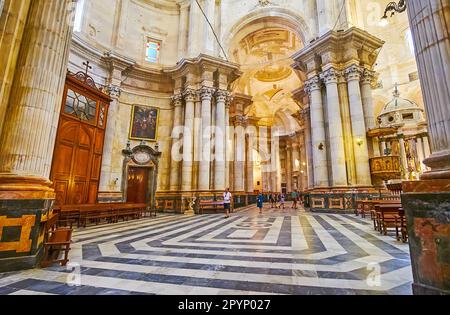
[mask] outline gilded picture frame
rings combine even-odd
[[[158,139],[159,119],[160,115],[160,109],[153,107],[149,107],[137,105],[133,105],[132,109],[131,122],[129,137],[132,140],[142,140],[152,142],[156,142]]]

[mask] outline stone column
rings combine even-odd
[[[353,136],[355,142],[354,146],[355,154],[357,185],[362,186],[372,186],[369,162],[369,155],[366,137],[367,133],[367,129],[365,125],[365,120],[361,95],[360,85],[361,73],[359,66],[353,65],[346,69],[345,72],[348,83],[348,87],[350,107]]]
[[[246,149],[246,192],[249,193],[253,193],[254,191],[254,159],[253,152],[255,141],[255,135],[251,134],[247,134]]]
[[[326,86],[328,113],[328,123],[330,132],[329,134],[331,162],[331,166],[332,176],[331,183],[333,187],[338,187],[347,186],[347,175],[345,155],[344,139],[343,134],[341,113],[339,101],[338,84],[338,79],[342,74],[338,71],[332,68],[330,68],[321,74],[321,78],[324,82]]]
[[[185,120],[183,140],[183,153],[182,176],[182,185],[181,189],[184,193],[192,190],[193,170],[194,150],[193,131],[194,133],[195,108],[196,92],[190,89],[186,89],[184,93],[185,103]]]
[[[449,35],[450,31],[449,26],[450,21],[449,14],[450,0],[438,0],[422,1],[414,0],[408,2],[408,12],[416,49],[416,55],[428,120],[431,141],[432,155],[424,162],[433,170],[423,175],[423,179],[444,178],[450,179],[450,113],[448,109],[450,97],[450,82],[448,78],[450,74],[450,55],[448,51],[450,43]]]
[[[427,169],[425,164],[424,163],[425,158],[424,151],[423,141],[421,137],[418,137],[416,140],[416,148],[419,161],[421,169],[421,172],[425,172],[426,170]]]
[[[304,186],[304,189],[310,189],[314,188],[314,169],[312,141],[311,132],[311,125],[310,108],[302,110],[302,116],[304,123],[304,141],[305,151],[306,155],[304,160],[300,163],[307,163],[305,172],[307,172],[306,177],[307,175],[307,185]]]
[[[216,94],[216,121],[215,144],[214,183],[214,189],[217,191],[221,191],[225,190],[226,182],[226,157],[225,153],[226,129],[226,102],[228,95],[228,91],[219,90]]]
[[[403,134],[399,134],[401,135],[398,135],[399,145],[399,149],[402,167],[402,168],[404,171],[404,177],[405,179],[408,178],[409,169],[408,168],[408,163],[406,153],[405,143]]]
[[[233,166],[232,162],[234,154],[234,139],[231,133],[230,122],[230,111],[231,99],[232,99],[230,95],[228,95],[225,105],[225,188],[231,188],[231,176]]]
[[[195,111],[193,139],[194,143],[194,152],[193,157],[194,155],[193,171],[192,190],[197,190],[199,186],[199,178],[200,176],[199,171],[200,163],[202,155],[202,146],[203,142],[202,135],[202,105],[200,93],[201,92],[197,91],[195,97]]]
[[[10,236],[5,232],[0,242],[0,272],[36,267],[41,256],[43,233],[41,218],[49,214],[55,195],[49,179],[66,75],[71,31],[68,20],[70,0],[32,0],[24,30],[15,70],[8,107],[0,140],[0,213],[3,224],[10,224],[21,231],[20,241],[16,239],[15,233]]]
[[[310,107],[311,127],[312,149],[314,176],[314,188],[327,187],[329,186],[328,175],[328,166],[326,148],[326,141],[323,106],[322,100],[321,85],[320,79],[318,76],[314,76],[305,83],[308,94],[310,94]]]
[[[234,153],[235,151],[234,160],[234,192],[242,192],[246,191],[245,184],[245,177],[244,179],[246,162],[245,161],[246,153],[246,148],[245,121],[245,117],[241,116],[236,116],[234,124],[235,130],[235,142]]]
[[[387,147],[386,140],[382,139],[381,144],[381,156],[385,156],[385,151],[386,153]]]
[[[407,4],[409,20],[413,36],[419,73],[429,125],[428,129],[433,153],[424,163],[432,170],[422,175],[422,181],[404,182],[403,186],[402,203],[406,213],[408,228],[410,249],[414,279],[413,289],[415,294],[422,295],[450,295],[450,277],[449,268],[450,254],[448,250],[450,237],[450,187],[449,183],[450,175],[450,77],[450,0],[408,0]]]
[[[6,113],[12,82],[14,78],[14,73],[21,44],[24,29],[28,13],[30,6],[31,0],[19,1],[9,0],[6,7],[4,7],[4,12],[0,10],[0,65],[0,135],[2,130],[4,120]]]
[[[293,170],[292,165],[293,167],[292,160],[293,152],[293,148],[291,144],[288,144],[286,148],[286,180],[288,193],[293,191]]]
[[[214,89],[205,87],[201,89],[202,111],[202,132],[203,136],[202,151],[202,156],[200,161],[199,174],[199,190],[206,191],[210,189],[210,175],[211,170],[210,166],[211,162],[211,140],[212,142],[211,133],[212,122],[211,120],[212,106],[211,102],[213,97]]]
[[[361,91],[365,121],[367,131],[374,129],[376,125],[373,100],[372,87],[372,83],[376,74],[372,71],[365,68],[362,77],[361,87]],[[378,140],[374,137],[368,144],[369,152],[369,156],[374,157],[380,156]]]
[[[425,158],[428,159],[431,155],[431,151],[430,146],[429,139],[426,135],[425,137],[423,137],[424,150]]]
[[[180,170],[181,162],[174,157],[172,152],[171,170],[170,177],[170,192],[179,192],[181,188],[181,182],[180,180],[181,176]],[[178,128],[182,127],[183,123],[183,96],[180,94],[173,96],[172,100],[174,105],[174,128]],[[174,140],[178,141],[178,137]],[[178,136],[177,134],[172,136]]]

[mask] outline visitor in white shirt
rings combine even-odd
[[[231,203],[232,195],[229,188],[227,188],[224,194],[224,207],[226,214],[225,218],[229,218],[230,216],[231,207]]]

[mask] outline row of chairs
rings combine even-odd
[[[151,213],[147,204],[121,203],[107,203],[103,204],[92,204],[70,205],[66,205],[55,208],[55,212],[59,213],[59,226],[68,226],[72,228],[75,224],[78,227],[85,227],[89,224],[93,223],[97,225],[103,222],[110,223],[116,223],[120,220],[127,221],[131,219],[139,219],[146,216]]]
[[[388,197],[381,200],[362,200],[357,202],[357,208],[355,214],[364,218],[369,214],[374,226],[374,229],[384,235],[388,235],[389,230],[395,230],[397,240],[406,243],[408,239],[407,225],[405,213],[402,206],[401,201],[397,195],[393,197]]]

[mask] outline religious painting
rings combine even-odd
[[[138,106],[133,106],[132,112],[132,116],[130,134],[130,139],[135,140],[157,141],[158,133],[159,109],[155,108],[146,107]]]

